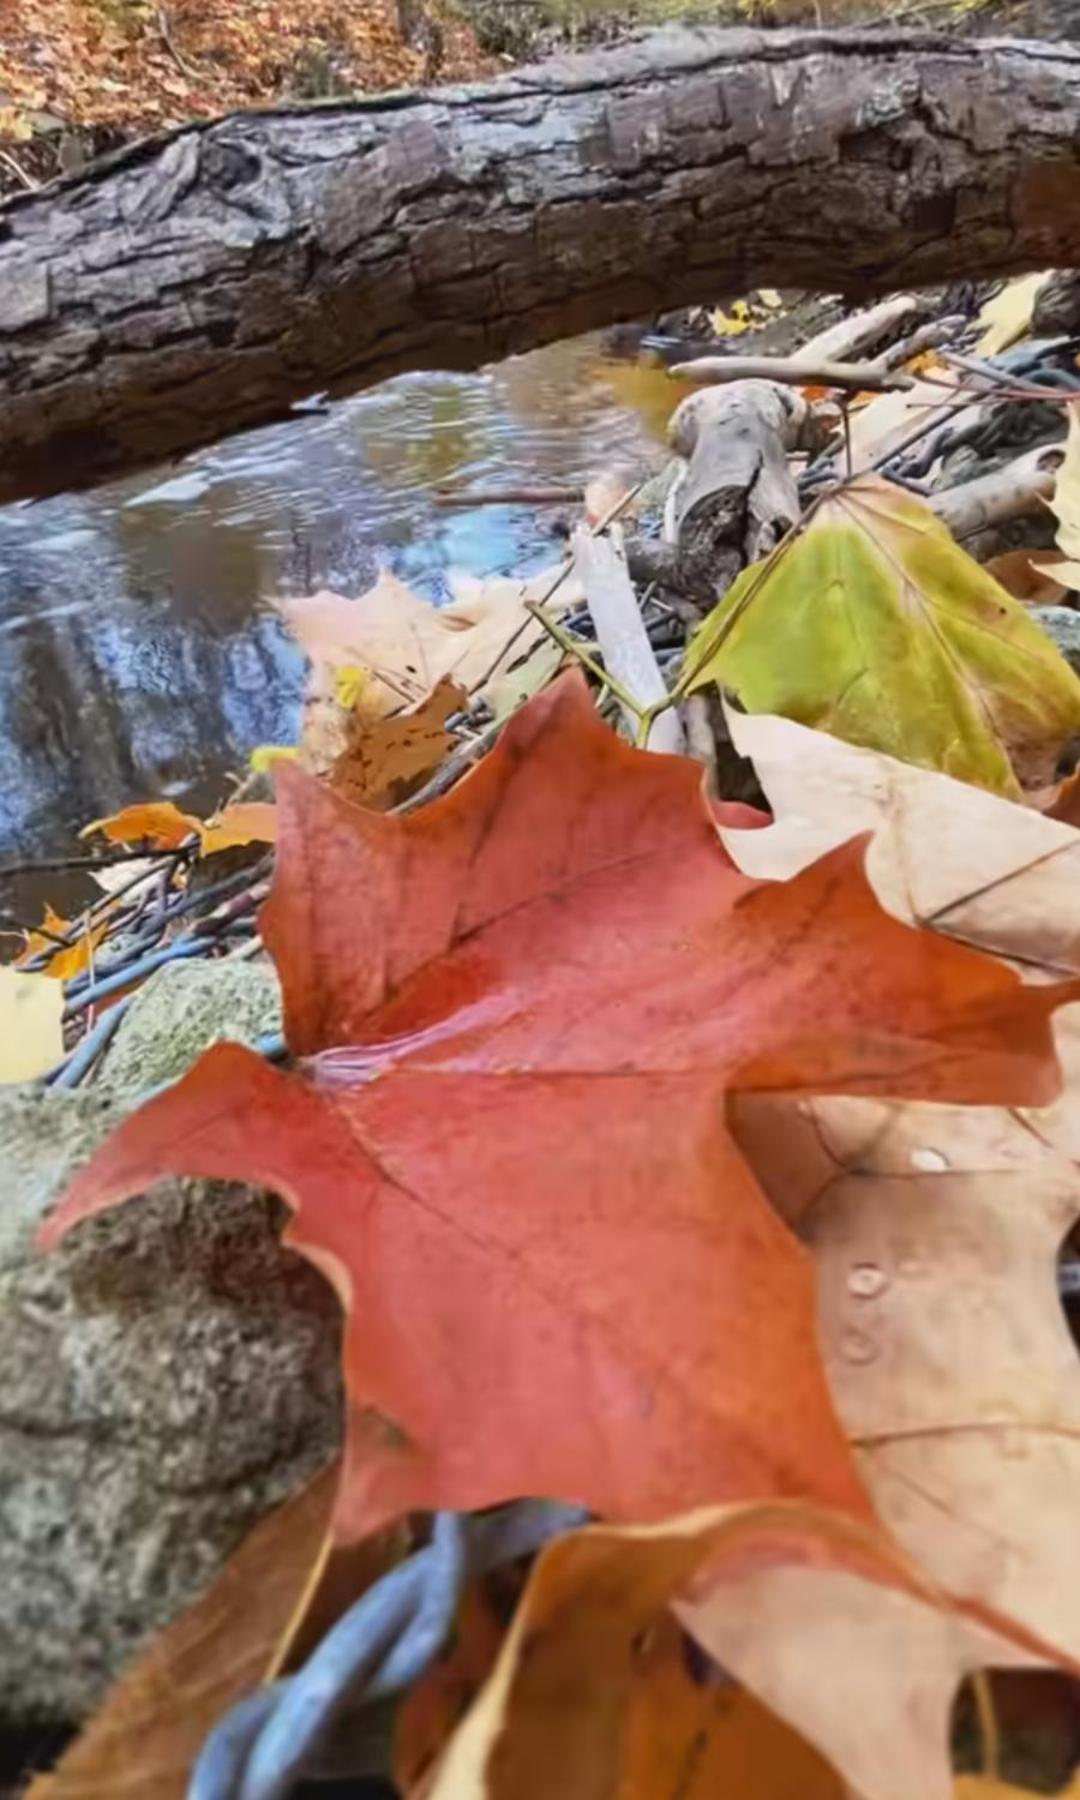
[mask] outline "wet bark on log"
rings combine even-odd
[[[576,331],[768,282],[867,293],[914,282],[1080,264],[1080,49],[1020,42],[974,43],[882,31],[821,34],[680,29],[607,50],[554,60],[487,86],[236,116],[144,144],[44,193],[17,197],[0,212],[0,501],[88,484],[279,417],[313,391],[343,392],[409,369],[468,367]]]

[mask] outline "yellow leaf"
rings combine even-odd
[[[750,309],[744,299],[733,303],[730,314],[725,313],[720,307],[709,313],[709,321],[714,334],[719,337],[735,336],[740,335],[749,330],[751,326]]]
[[[280,761],[295,761],[300,757],[300,751],[298,746],[261,745],[252,750],[249,757],[249,766],[252,772],[261,774],[270,772],[275,764]]]
[[[916,497],[875,477],[864,476],[825,499],[802,532],[769,559],[744,571],[692,639],[678,687],[683,694],[713,684],[732,692],[746,712],[778,714],[846,740],[1017,798],[1022,790],[1051,783],[1062,746],[1080,727],[1080,680],[1024,609],[955,543],[936,515]]]
[[[36,1080],[60,1060],[64,1051],[62,1028],[63,993],[59,984],[43,975],[21,972],[11,967],[0,967],[0,1083]]]
[[[976,323],[983,328],[975,347],[975,353],[982,357],[994,356],[1009,347],[1029,331],[1035,298],[1047,276],[1045,272],[1019,277],[1007,283],[1001,291],[983,306]]]
[[[374,680],[371,671],[361,664],[344,664],[334,669],[334,698],[338,705],[347,711],[353,710],[364,694],[372,685]]]
[[[171,801],[138,803],[123,809],[117,813],[94,821],[83,828],[79,835],[84,839],[96,832],[101,832],[112,842],[131,844],[147,838],[159,849],[178,848],[189,836],[200,831],[201,822],[194,816],[180,811]]]
[[[1075,566],[1080,560],[1080,403],[1074,403],[1068,407],[1068,430],[1063,461],[1057,473],[1054,495],[1048,503],[1059,521],[1055,541],[1063,554]],[[1054,578],[1069,586],[1080,585],[1059,571]]]

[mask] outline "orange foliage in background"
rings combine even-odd
[[[0,138],[12,145],[56,137],[61,129],[103,132],[113,141],[235,109],[289,100],[311,100],[428,81],[464,79],[486,71],[471,31],[439,0],[363,0],[345,7],[337,0],[40,0],[0,0]]]

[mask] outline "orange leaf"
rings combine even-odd
[[[178,848],[189,836],[200,831],[202,823],[194,816],[180,811],[171,801],[138,803],[123,809],[118,813],[94,821],[83,828],[79,835],[84,839],[100,830],[111,842],[129,844],[148,839],[159,849]]]
[[[754,884],[723,852],[693,762],[634,751],[600,723],[582,680],[570,674],[519,711],[491,755],[447,796],[413,815],[376,815],[351,806],[296,768],[280,771],[278,872],[261,924],[282,980],[287,1038],[304,1071],[282,1074],[239,1046],[215,1046],[182,1081],[130,1118],[76,1179],[46,1229],[46,1241],[168,1172],[252,1179],[283,1192],[297,1210],[291,1240],[333,1279],[350,1313],[344,1361],[351,1406],[349,1459],[336,1526],[356,1535],[413,1506],[473,1508],[525,1493],[557,1493],[611,1517],[654,1518],[707,1501],[792,1495],[864,1516],[868,1509],[823,1382],[806,1257],[772,1212],[729,1134],[724,1098],[733,1089],[905,1094],[920,1098],[1039,1105],[1058,1087],[1048,1018],[1078,984],[1023,988],[1010,971],[971,950],[888,918],[865,881],[861,843],[847,844],[788,883]]]
[[[197,824],[203,855],[254,842],[273,844],[276,840],[276,807],[270,802],[239,802],[225,808],[205,825]]]

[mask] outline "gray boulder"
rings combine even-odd
[[[278,1003],[273,975],[244,963],[221,967],[176,966],[150,983],[118,1033],[99,1085],[69,1094],[29,1087],[0,1089],[0,1722],[21,1725],[40,1719],[77,1721],[86,1715],[141,1641],[195,1599],[260,1515],[295,1489],[333,1455],[340,1432],[340,1313],[330,1289],[310,1265],[279,1247],[285,1208],[277,1199],[220,1183],[177,1181],[73,1231],[58,1251],[45,1257],[34,1247],[33,1234],[69,1175],[133,1105],[137,1091],[175,1076],[215,1037],[254,1038],[275,1025]]]
[[[1066,606],[1044,606],[1030,608],[1031,615],[1051,638],[1065,659],[1076,672],[1080,675],[1080,613]]]

